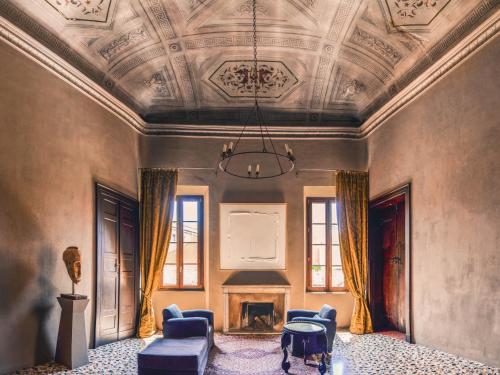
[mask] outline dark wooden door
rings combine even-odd
[[[410,246],[409,242],[410,236],[410,185],[395,190],[370,202],[369,217],[369,285],[368,290],[370,310],[375,331],[386,330],[394,330],[404,333],[407,341],[411,341],[410,318],[410,269],[409,265],[410,257]]]
[[[95,347],[124,338],[133,336],[135,332],[138,298],[138,202],[102,185],[96,184],[96,246],[97,250],[96,263],[96,282]]]
[[[404,278],[404,264],[405,260],[404,249],[404,202],[399,202],[391,205],[381,211],[380,220],[381,239],[380,250],[382,254],[382,284],[383,306],[383,320],[387,328],[404,332],[404,305],[405,301]]]

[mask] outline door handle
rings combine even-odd
[[[389,259],[391,263],[396,264],[402,264],[402,261],[400,257],[396,256],[393,257]]]
[[[114,272],[118,272],[118,260],[119,259],[115,258],[114,267]]]

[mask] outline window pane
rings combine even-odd
[[[326,244],[326,225],[322,224],[313,224],[312,227],[312,244]]]
[[[165,265],[163,269],[163,284],[166,285],[176,285],[177,283],[177,269],[176,265]]]
[[[338,223],[337,218],[336,203],[334,200],[331,204],[331,220],[332,224],[337,223]]]
[[[198,243],[185,243],[183,246],[183,262],[186,263],[197,263],[198,261]]]
[[[198,240],[198,223],[188,223],[184,222],[183,225],[183,241],[184,243],[189,242],[197,242]]]
[[[341,266],[342,262],[341,264],[340,246],[336,245],[335,245],[333,246],[332,247],[332,265],[335,266]]]
[[[173,221],[177,221],[178,220],[177,213],[177,198],[174,203]]]
[[[177,244],[175,243],[170,243],[168,248],[166,260],[166,263],[175,264],[176,264],[177,254]]]
[[[188,265],[184,264],[183,269],[183,285],[186,286],[196,286],[198,283],[198,266],[196,265]]]
[[[194,201],[184,201],[183,204],[183,220],[186,221],[197,221],[198,219],[198,202]]]
[[[311,282],[313,287],[325,287],[326,285],[326,266],[314,265],[312,267],[312,275],[311,273],[312,278]]]
[[[332,287],[344,287],[344,277],[343,273],[342,268],[341,266],[333,266],[332,269]]]
[[[312,246],[312,262],[310,263],[317,265],[326,265],[326,246],[324,245],[316,245]]]
[[[177,241],[177,224],[178,223],[174,222],[172,224],[172,229],[171,234],[170,243],[176,243]]]
[[[326,207],[324,203],[312,203],[312,223],[325,223],[326,221]]]
[[[339,244],[339,240],[338,225],[332,225],[332,240],[331,238],[332,244]]]

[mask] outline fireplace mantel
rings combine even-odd
[[[224,316],[223,329],[224,333],[256,333],[254,332],[246,332],[230,329],[230,313],[231,305],[230,301],[231,295],[245,295],[245,301],[253,302],[251,301],[259,302],[266,301],[269,295],[269,299],[274,299],[278,296],[280,301],[283,301],[283,306],[276,307],[282,312],[284,322],[289,306],[290,283],[279,273],[275,272],[251,271],[242,271],[230,277],[222,286],[224,297]],[[280,333],[277,331],[271,333]]]

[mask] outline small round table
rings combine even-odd
[[[306,359],[309,354],[319,354],[308,352],[308,347],[312,340],[316,340],[316,346],[320,349],[321,355],[321,361],[318,367],[320,374],[323,375],[326,371],[326,366],[325,359],[327,351],[327,345],[326,328],[322,325],[317,323],[311,322],[292,321],[284,325],[281,338],[281,346],[284,356],[282,363],[282,369],[287,373],[291,366],[288,357],[287,347],[291,344],[291,336],[297,336],[302,340],[304,347],[304,364],[306,364]]]

